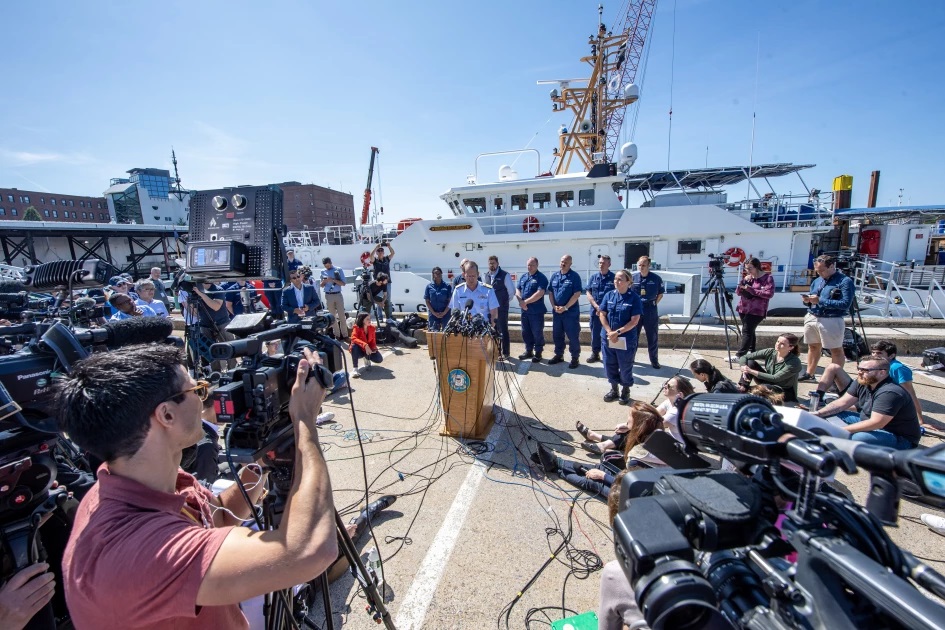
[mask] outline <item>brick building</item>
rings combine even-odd
[[[27,208],[31,206],[36,209],[40,220],[50,222],[106,223],[110,221],[109,211],[104,197],[92,197],[20,190],[15,188],[0,188],[0,220],[24,220]]]
[[[284,221],[289,230],[314,230],[336,225],[355,225],[355,215],[352,195],[350,194],[311,184],[304,185],[299,182],[292,181],[276,184],[283,190],[283,199]]]

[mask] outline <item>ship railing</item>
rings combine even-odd
[[[768,228],[813,227],[831,225],[833,217],[832,204],[832,194],[824,193],[806,195],[780,194],[769,193],[761,198],[723,204],[723,208],[762,227]]]
[[[912,262],[893,262],[870,258],[854,261],[850,271],[856,287],[857,302],[862,311],[877,311],[884,317],[901,317],[905,315],[911,318],[922,317],[945,319],[945,312],[942,307],[945,302],[945,292],[942,287],[945,276],[945,265],[918,265]]]
[[[475,217],[483,231],[486,235],[502,234],[516,234],[550,232],[612,230],[617,226],[624,213],[623,208],[598,210],[569,210],[561,212],[549,212],[543,209],[529,210],[517,210],[503,214]]]
[[[308,246],[353,244],[367,242],[353,225],[339,225],[337,226],[327,226],[323,228],[313,230],[289,231],[285,238],[286,247],[303,247]]]

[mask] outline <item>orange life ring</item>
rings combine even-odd
[[[737,267],[743,263],[746,258],[746,254],[743,249],[736,247],[732,247],[725,252],[724,255],[727,259],[727,265],[731,267]]]
[[[370,260],[371,260],[371,253],[366,251],[365,250],[360,257],[360,262],[361,260],[362,265],[366,266],[368,265]]]
[[[522,224],[522,228],[523,232],[530,233],[538,232],[540,229],[540,222],[536,217],[532,216],[528,216],[523,220]]]

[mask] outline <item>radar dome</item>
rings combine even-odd
[[[628,100],[635,101],[640,98],[640,92],[639,87],[635,84],[631,83],[623,87],[624,98]]]
[[[620,153],[619,167],[621,172],[627,174],[636,161],[638,156],[637,144],[629,142],[621,146]]]
[[[512,181],[518,179],[518,174],[510,165],[504,165],[500,167],[498,175],[499,175],[499,181]]]

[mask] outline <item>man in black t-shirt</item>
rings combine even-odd
[[[372,260],[373,272],[375,277],[382,273],[386,275],[388,279],[387,298],[383,306],[386,318],[389,319],[392,317],[392,302],[390,298],[390,287],[391,261],[395,254],[394,250],[389,242],[382,242],[372,251]],[[385,256],[385,245],[386,243],[389,254]]]
[[[889,447],[901,450],[917,447],[921,435],[918,418],[912,399],[906,391],[889,377],[889,360],[870,357],[862,360],[857,369],[857,379],[840,398],[818,410],[815,414],[824,418],[837,415],[847,423],[846,430],[852,434],[851,439],[869,444]],[[859,414],[839,413],[854,406],[858,409]]]

